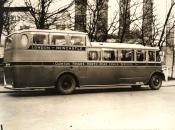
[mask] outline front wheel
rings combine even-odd
[[[69,94],[73,92],[75,90],[76,86],[76,82],[75,78],[71,75],[67,74],[63,75],[58,79],[56,86],[57,90],[63,94]]]
[[[153,75],[150,80],[149,85],[152,90],[156,90],[160,89],[160,88],[162,84],[162,77],[159,75]]]

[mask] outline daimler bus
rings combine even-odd
[[[5,86],[12,89],[34,89],[43,88],[47,89],[52,88],[64,94],[69,94],[73,92],[76,87],[95,86],[123,85],[129,85],[133,87],[144,85],[149,85],[151,89],[156,90],[160,88],[164,77],[161,67],[159,52],[159,48],[155,47],[151,47],[133,44],[117,43],[106,43],[90,42],[86,33],[71,31],[45,30],[23,30],[9,35],[6,39],[4,55],[4,61],[5,65],[4,70],[5,74],[4,78]]]

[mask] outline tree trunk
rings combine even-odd
[[[97,11],[98,11],[97,21],[96,30],[96,41],[101,42],[103,42],[107,40],[108,31],[107,27],[108,29],[108,0],[97,0],[97,3],[95,4],[99,4],[96,6],[98,7]]]
[[[86,32],[86,18],[87,4],[87,0],[75,0],[75,30],[83,32]]]
[[[3,13],[4,14],[3,8],[3,4],[1,0],[0,2],[0,45],[1,43],[1,39],[3,27],[4,21]]]
[[[130,4],[131,0],[120,0],[119,3],[120,7],[119,22],[119,30],[118,34],[120,42],[120,43],[128,41],[130,34]]]
[[[142,44],[150,46],[152,45],[153,34],[152,30],[153,32],[152,28],[153,26],[153,0],[143,0],[143,21],[142,26],[144,43]]]

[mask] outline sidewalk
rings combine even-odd
[[[173,87],[174,86],[175,88],[175,80],[170,80],[166,81],[163,81],[162,86],[163,87]]]

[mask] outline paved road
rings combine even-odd
[[[0,124],[4,124],[3,125],[4,130],[98,130],[107,130],[111,130],[122,129],[126,130],[135,129],[139,130],[142,129],[171,130],[175,129],[175,87],[163,87],[158,91],[154,91],[144,88],[138,91],[134,91],[129,88],[115,88],[104,90],[105,89],[85,90],[81,90],[76,92],[76,94],[68,95],[59,95],[43,92],[34,92],[12,93],[0,93]]]

